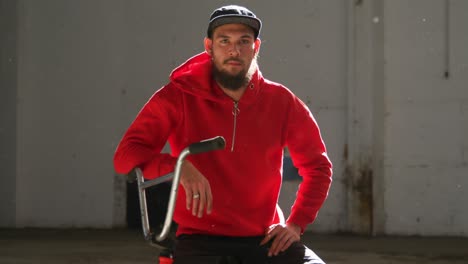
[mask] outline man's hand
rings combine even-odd
[[[210,214],[212,209],[212,202],[213,198],[209,182],[193,165],[190,161],[186,160],[182,163],[180,182],[184,188],[186,195],[186,206],[187,210],[191,209],[194,216],[202,217],[205,209],[207,214]]]
[[[271,246],[268,253],[268,256],[275,256],[289,248],[289,247],[293,242],[300,241],[300,237],[301,229],[297,224],[289,223],[285,225],[281,224],[277,224],[270,226],[266,233],[265,238],[261,241],[260,245],[266,245],[269,241],[273,239]]]

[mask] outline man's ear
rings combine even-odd
[[[210,55],[212,55],[212,40],[210,38],[206,37],[204,39],[204,47],[206,52]]]
[[[260,49],[261,44],[261,40],[258,38],[257,38],[254,43],[255,46],[254,47],[255,52],[257,55]]]

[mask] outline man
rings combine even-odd
[[[177,156],[183,148],[192,143],[217,136],[223,136],[226,140],[227,149],[189,156],[182,167],[181,182],[174,217],[178,225],[175,263],[216,263],[217,256],[228,255],[242,259],[243,263],[291,263],[324,263],[314,253],[300,242],[300,237],[308,224],[312,223],[327,196],[331,182],[332,166],[327,156],[317,123],[304,103],[284,86],[264,79],[258,68],[257,59],[261,43],[259,37],[261,22],[252,12],[244,7],[231,5],[216,9],[211,16],[204,44],[205,52],[191,58],[171,73],[170,82],[155,93],[142,109],[124,136],[116,151],[114,159],[115,168],[118,173],[126,174],[136,167],[141,167],[146,178],[150,179],[172,172]],[[276,208],[281,184],[283,151],[286,146],[289,150],[293,161],[303,179],[289,217],[285,223],[280,223]],[[159,153],[167,141],[171,145],[172,154]]]

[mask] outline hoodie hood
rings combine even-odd
[[[222,100],[226,100],[227,97],[212,77],[212,65],[211,56],[205,52],[203,52],[192,57],[178,67],[174,69],[170,75],[170,81],[179,89],[187,93],[210,100],[218,101]],[[260,92],[262,84],[264,80],[259,70],[257,68],[241,99],[242,103],[250,103],[254,101]]]

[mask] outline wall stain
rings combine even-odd
[[[358,199],[359,205],[359,215],[364,223],[366,223],[369,225],[368,228],[369,233],[371,233],[373,229],[373,194],[372,190],[373,176],[373,170],[369,165],[365,165],[358,169],[358,174],[352,187]]]
[[[352,164],[349,160],[349,152],[348,145],[345,143],[343,154],[344,160],[346,161],[345,172],[346,184],[350,201],[350,206],[349,210],[352,210],[348,213],[351,217],[351,228],[352,232],[363,234],[372,234],[373,226],[373,170],[370,161],[359,164]]]

